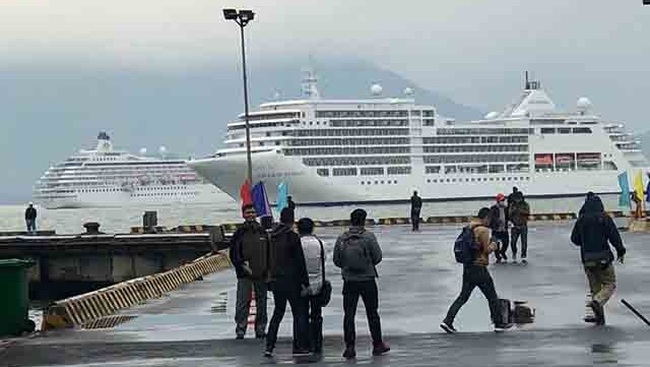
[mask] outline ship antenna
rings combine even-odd
[[[526,90],[530,89],[530,84],[529,80],[528,71],[525,71],[525,88]]]
[[[318,90],[317,85],[318,80],[312,68],[307,68],[305,71],[305,75],[302,81],[302,94],[310,99],[320,99],[320,94]]]

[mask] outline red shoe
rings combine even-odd
[[[390,351],[390,348],[387,343],[386,343],[382,341],[382,342],[373,343],[373,347],[372,354],[374,356],[380,356]]]

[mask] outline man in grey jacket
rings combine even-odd
[[[364,303],[370,331],[373,342],[372,354],[376,356],[382,355],[390,350],[387,344],[383,342],[382,338],[380,317],[378,313],[378,289],[375,279],[378,275],[375,266],[382,261],[382,251],[374,234],[368,231],[364,227],[367,214],[364,209],[355,209],[351,214],[351,228],[339,236],[336,242],[333,255],[334,264],[341,269],[343,279],[344,337],[346,347],[342,357],[349,359],[356,358],[355,343],[356,336],[355,329],[355,318],[359,297],[361,297]]]

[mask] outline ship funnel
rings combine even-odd
[[[96,151],[111,151],[112,149],[112,143],[111,143],[109,135],[105,132],[101,132],[98,134],[97,141],[98,139]]]

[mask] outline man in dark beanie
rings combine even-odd
[[[294,336],[293,353],[297,355],[309,353],[309,339],[308,298],[301,296],[301,291],[309,287],[309,283],[300,236],[293,231],[294,219],[294,211],[285,207],[281,212],[280,223],[271,231],[271,240],[274,266],[271,272],[271,287],[273,294],[275,307],[269,326],[264,355],[272,358],[277,338],[278,330],[286,309],[287,301],[290,305],[293,316],[293,330]]]

